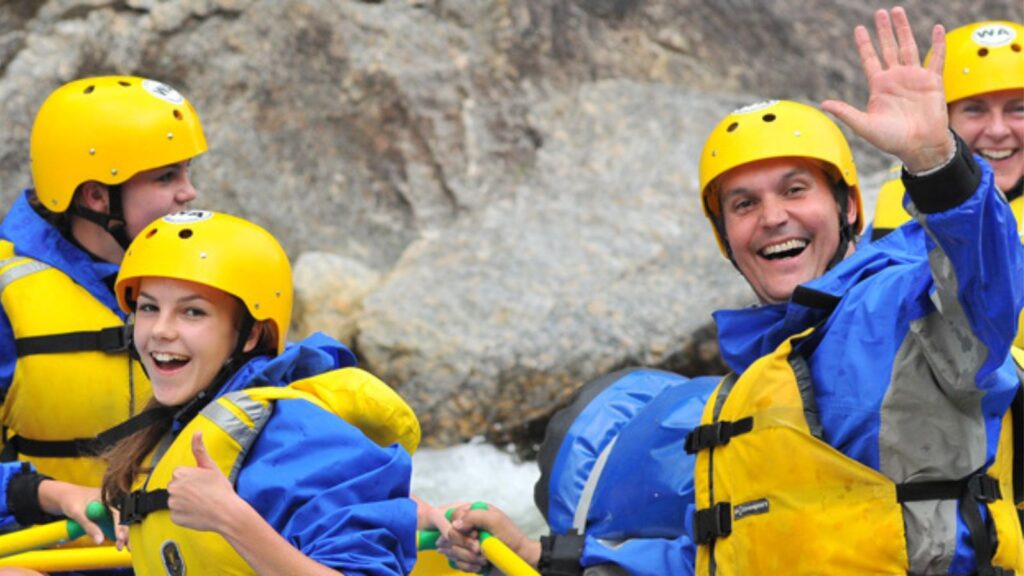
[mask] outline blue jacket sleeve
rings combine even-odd
[[[10,494],[9,490],[12,478],[21,473],[26,469],[34,473],[35,469],[30,464],[19,462],[5,462],[0,465],[0,528],[13,524],[15,520],[13,513],[8,504]]]
[[[381,448],[343,420],[303,400],[284,400],[276,403],[275,411],[250,452],[238,477],[237,490],[281,535],[310,558],[350,575],[383,576],[409,573],[416,558],[416,505],[408,498],[411,473],[411,457],[397,445]]]
[[[926,241],[934,286],[931,297],[946,322],[930,327],[935,329],[927,340],[935,358],[945,357],[967,365],[949,372],[975,373],[974,382],[963,383],[984,390],[991,388],[995,380],[992,375],[1005,361],[1017,329],[1017,319],[1024,304],[1024,254],[1014,216],[1004,197],[995,187],[991,167],[982,159],[971,156],[965,144],[958,139],[958,154],[948,166],[934,174],[923,178],[903,177],[912,204],[912,211],[927,233]]]

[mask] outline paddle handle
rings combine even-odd
[[[479,530],[479,538],[482,553],[486,559],[508,576],[540,576],[539,572],[530,565],[513,551],[503,542],[488,531]],[[438,530],[419,530],[417,534],[417,544],[418,550],[435,550],[440,534]],[[484,502],[475,502],[470,506],[470,510],[489,509]],[[446,513],[446,518],[450,521],[454,510],[450,508]]]
[[[116,539],[112,518],[104,506],[98,501],[93,501],[88,504],[86,511],[86,517],[98,524],[101,528],[105,536],[112,541]],[[66,522],[67,532],[67,540],[74,540],[86,534],[85,529],[77,522],[68,518]]]

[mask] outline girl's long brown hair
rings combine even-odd
[[[108,466],[104,476],[102,486],[102,501],[107,507],[120,509],[122,498],[131,492],[134,481],[140,473],[148,473],[150,469],[143,469],[142,465],[145,458],[157,445],[162,437],[170,428],[175,414],[174,410],[166,410],[165,416],[155,423],[123,439],[102,455]],[[152,397],[144,410],[159,410],[165,407]]]
[[[163,410],[166,414],[155,423],[134,433],[120,441],[102,455],[108,466],[103,479],[101,490],[103,503],[109,508],[120,509],[123,497],[131,493],[134,482],[140,474],[147,474],[153,470],[150,466],[143,466],[145,458],[156,447],[172,425],[177,410],[168,410],[153,397],[144,410]],[[267,355],[272,356],[276,355],[277,334],[272,323],[260,320],[253,325],[252,330],[259,332],[257,344],[246,356]],[[239,299],[240,316],[248,312]]]

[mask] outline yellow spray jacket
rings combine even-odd
[[[0,243],[0,299],[15,339],[17,359],[0,415],[4,428],[5,456],[31,461],[40,472],[61,480],[89,486],[99,486],[104,466],[97,458],[73,455],[90,449],[89,442],[98,435],[137,414],[150,398],[149,383],[139,363],[131,360],[125,349],[125,321],[62,271],[36,260],[14,255],[12,243],[4,241]]]
[[[783,342],[775,352],[756,361],[741,376],[725,378],[706,405],[701,426],[687,439],[688,450],[696,450],[695,482],[697,511],[694,532],[697,543],[697,574],[738,575],[760,574],[907,575],[909,568],[906,537],[902,503],[937,498],[960,500],[961,507],[985,507],[994,523],[997,546],[991,564],[1024,573],[1024,540],[1013,500],[1012,429],[1010,412],[1005,415],[995,461],[983,475],[948,483],[895,484],[883,474],[848,457],[823,441],[807,363],[794,344],[803,340],[811,330]]]
[[[202,431],[207,452],[234,485],[242,469],[253,464],[250,450],[282,401],[304,400],[346,422],[335,421],[350,434],[364,435],[383,448],[398,442],[411,454],[419,443],[420,429],[414,413],[386,384],[358,368],[344,368],[295,382],[285,387],[259,387],[227,393],[206,407],[174,437],[168,436],[148,460],[156,463],[151,473],[136,483],[136,491],[127,498],[122,514],[131,521],[130,537],[134,570],[139,575],[217,574],[221,575],[252,574],[252,570],[224,538],[213,532],[199,532],[174,524],[166,507],[167,486],[177,466],[196,466],[190,442],[195,431]],[[270,507],[284,511],[281,518],[265,518],[282,533],[278,524],[303,532],[296,539],[316,548],[329,548],[317,538],[331,539],[344,530],[334,525],[328,534],[317,535],[315,529],[296,520],[307,503],[293,493],[279,494]],[[315,438],[308,438],[308,445],[293,445],[290,450],[321,454],[321,461],[335,468],[331,484],[343,485],[348,477],[368,475],[366,460],[346,460],[338,445],[331,446],[319,445]],[[296,486],[307,485],[312,472],[284,459],[274,463],[275,474],[292,479]],[[363,523],[362,530],[369,534],[396,520],[385,517],[374,519],[379,524]],[[415,515],[409,508],[409,532],[415,526]],[[413,538],[409,543],[410,565],[415,553]],[[257,502],[250,502],[262,515],[264,506]],[[403,479],[391,477],[390,481],[400,486]],[[371,496],[365,493],[360,499],[371,500]],[[286,531],[281,534],[294,542]],[[318,423],[318,429],[329,427]]]

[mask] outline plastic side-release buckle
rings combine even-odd
[[[140,492],[133,492],[124,495],[120,502],[119,508],[120,518],[119,523],[122,525],[129,525],[141,522],[143,517],[138,513]]]
[[[540,540],[542,547],[538,567],[544,576],[578,576],[582,573],[580,561],[583,551],[585,536],[572,530],[566,534],[560,535],[542,536]]]
[[[704,449],[726,445],[734,437],[751,431],[753,426],[753,417],[748,417],[737,421],[721,421],[696,427],[686,437],[684,447],[687,453],[692,454]]]
[[[985,474],[978,474],[969,478],[967,482],[967,491],[979,502],[991,503],[1001,498],[1001,491],[998,481],[991,477]]]
[[[727,502],[721,502],[709,508],[696,511],[694,521],[695,543],[700,544],[709,544],[718,538],[731,534],[732,516],[731,504]]]
[[[120,524],[128,525],[142,522],[146,516],[153,512],[167,509],[169,495],[166,488],[152,491],[137,490],[122,497],[120,504]]]

